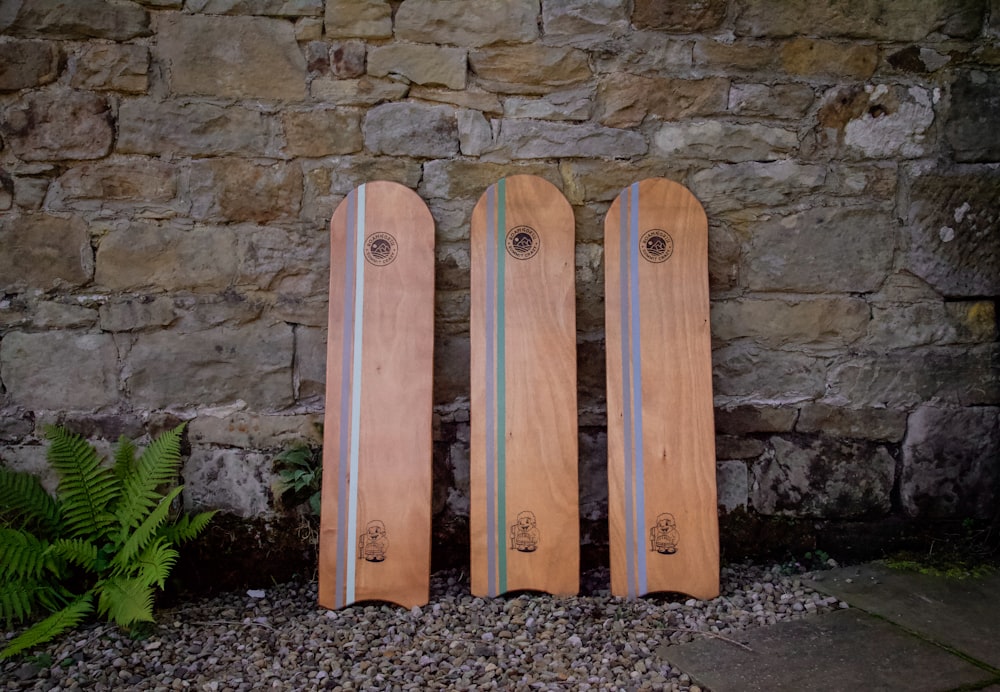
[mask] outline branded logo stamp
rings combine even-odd
[[[660,263],[669,259],[673,252],[674,246],[672,238],[666,231],[659,229],[653,229],[648,231],[641,237],[639,245],[640,254],[648,261],[654,263]]]
[[[390,264],[396,257],[398,249],[396,239],[390,234],[382,232],[375,232],[366,239],[364,253],[367,260],[370,264],[377,266],[384,266]]]
[[[528,226],[516,226],[508,232],[506,239],[506,245],[508,253],[516,259],[523,260],[529,259],[536,255],[540,246],[540,240],[536,231]]]

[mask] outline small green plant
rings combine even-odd
[[[277,471],[277,477],[274,489],[275,496],[279,498],[287,508],[306,503],[313,515],[319,516],[321,505],[322,459],[321,451],[311,448],[304,444],[296,444],[275,457],[275,467]]]
[[[51,614],[11,641],[0,653],[1,660],[48,641],[77,625],[94,610],[127,630],[140,622],[151,622],[155,587],[162,589],[179,554],[174,546],[195,538],[207,525],[214,513],[172,514],[171,508],[184,486],[172,486],[179,468],[182,425],[159,436],[137,458],[135,445],[123,436],[115,447],[112,465],[104,464],[96,450],[82,438],[57,427],[47,427],[48,459],[60,480],[54,497],[47,494],[37,477],[0,468],[0,543],[0,615],[8,626],[31,619],[39,607]]]

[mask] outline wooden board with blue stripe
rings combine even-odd
[[[579,583],[578,441],[577,436],[575,294],[575,223],[571,207],[555,185],[532,175],[507,176],[488,188],[474,208],[471,224],[471,424],[470,493],[471,591],[478,596],[496,596],[510,591],[535,590],[564,595],[576,594]]]
[[[615,199],[605,219],[605,274],[608,422],[609,533],[612,594],[633,599],[654,592],[678,592],[707,600],[719,594],[719,554],[707,258],[708,226],[704,209],[685,186],[656,177],[630,185]]]
[[[414,191],[391,181],[372,181],[353,190],[336,209],[331,221],[330,282],[321,524],[319,546],[319,603],[337,609],[360,601],[379,600],[410,607],[429,602],[432,459],[432,372],[434,329],[434,222],[425,204]]]

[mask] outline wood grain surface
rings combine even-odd
[[[410,607],[429,601],[432,460],[432,377],[434,308],[434,222],[424,203],[412,190],[393,182],[373,181],[354,189],[336,209],[331,222],[331,259],[322,499],[319,565],[319,603],[332,609],[367,600],[387,601]]]
[[[577,442],[574,214],[563,196],[552,184],[536,176],[519,175],[502,179],[485,192],[473,210],[471,234],[471,451],[470,490],[471,588],[474,595],[491,596],[518,590],[535,590],[558,594],[575,594],[579,587],[578,446]]]
[[[605,259],[607,356],[610,556],[613,594],[632,598],[659,591],[679,592],[707,600],[719,594],[719,557],[707,255],[707,218],[700,204],[685,187],[664,179],[646,179],[625,189],[613,203],[605,219]]]

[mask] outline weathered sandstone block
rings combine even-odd
[[[848,442],[822,438],[805,441],[774,436],[771,440],[774,454],[752,464],[751,504],[759,512],[766,515],[785,514],[802,517],[847,518],[887,514],[891,508],[891,495],[895,474],[895,461],[884,446],[856,441]]]
[[[340,38],[392,38],[392,8],[387,0],[326,0],[325,15],[326,36]]]
[[[57,179],[51,191],[50,199],[54,208],[76,206],[81,202],[88,201],[96,203],[105,201],[138,203],[149,202],[168,202],[176,196],[178,172],[173,165],[155,159],[139,158],[111,160],[82,164],[69,169]]]
[[[746,281],[750,289],[764,291],[791,291],[809,293],[825,293],[833,291],[847,293],[869,292],[878,288],[891,267],[898,223],[880,209],[820,208],[760,222],[752,228],[753,242],[746,252]]]
[[[40,86],[51,82],[58,78],[61,54],[58,44],[44,41],[17,39],[0,43],[0,91],[11,91]]]
[[[995,127],[1000,118],[1000,76],[995,72],[971,70],[960,72],[951,89],[951,111],[945,130],[948,142],[953,149],[956,160],[963,162],[1000,162],[1000,128]],[[1000,14],[1000,10],[994,10],[995,14]]]
[[[313,99],[345,106],[371,106],[385,102],[397,100],[406,96],[409,90],[409,84],[387,79],[377,79],[365,76],[359,79],[340,79],[329,76],[323,76],[314,80],[310,85],[310,94]]]
[[[185,8],[186,12],[198,12],[214,15],[234,15],[238,14],[292,17],[319,16],[323,14],[323,0],[187,0]]]
[[[70,287],[81,286],[89,282],[94,272],[94,262],[87,225],[77,216],[65,218],[42,214],[23,217],[6,217],[0,221],[0,290],[12,291],[30,289],[49,290],[60,285]]]
[[[170,330],[138,334],[125,360],[126,386],[135,405],[153,409],[172,407],[206,407],[243,401],[255,411],[281,410],[292,403],[292,367],[294,347],[291,327],[284,323],[255,322],[238,327],[220,327],[180,335]]]
[[[496,0],[486,3],[471,4],[463,0],[408,0],[400,6],[395,18],[395,32],[398,39],[413,42],[447,44],[463,46],[483,46],[498,42],[529,42],[538,37],[537,19],[539,12],[539,0]]]
[[[728,106],[729,80],[720,78],[693,80],[645,77],[625,74],[616,74],[602,80],[598,91],[597,118],[601,123],[611,127],[633,127],[640,124],[647,115],[669,120],[676,120],[694,116],[704,116],[724,112]]]
[[[911,202],[906,229],[909,237],[906,266],[945,296],[1000,296],[1000,209],[997,205],[1000,176],[993,172],[982,171],[975,173],[930,173],[917,179],[910,194]]]
[[[645,138],[639,132],[603,127],[591,123],[569,124],[558,122],[527,120],[503,120],[497,142],[497,150],[513,159],[596,157],[620,158],[643,155],[647,150],[648,145]]]
[[[173,299],[165,296],[126,296],[112,299],[100,307],[99,312],[100,326],[102,330],[112,332],[126,332],[168,326],[174,322],[177,316]]]
[[[995,515],[1000,477],[1000,408],[992,406],[954,409],[928,404],[920,407],[910,415],[904,442],[900,492],[903,507],[910,515],[928,518],[973,516],[988,519]]]
[[[901,349],[885,352],[843,356],[830,366],[828,399],[837,404],[849,403],[851,407],[884,407],[909,408],[933,400],[952,406],[995,405],[1000,402],[1000,380],[996,375],[1000,366],[1000,348],[994,343],[969,346],[945,346]]]
[[[248,412],[240,412],[222,416],[203,414],[192,419],[188,427],[188,435],[192,444],[253,449],[272,449],[283,448],[298,442],[321,443],[322,417],[314,414],[284,415],[264,415]]]
[[[546,0],[542,5],[542,21],[546,38],[573,44],[584,44],[600,39],[605,39],[609,35],[619,35],[628,31],[627,3],[616,0]]]
[[[414,83],[424,85],[437,85],[460,90],[465,88],[467,68],[466,61],[467,53],[465,49],[413,44],[389,44],[375,47],[368,52],[368,74],[378,77],[399,75]]]
[[[746,463],[738,460],[726,460],[717,462],[717,504],[729,511],[742,507],[746,507],[748,501],[749,485],[749,477]]]
[[[478,78],[479,84],[488,90],[504,93],[546,93],[556,87],[562,87],[579,83],[590,78],[591,74],[586,51],[566,47],[552,47],[533,44],[524,46],[499,46],[483,48],[469,52],[469,65]]]
[[[636,0],[632,15],[632,21],[635,26],[642,29],[652,29],[673,32],[696,32],[710,30],[719,27],[726,15],[727,3],[723,0],[682,0],[670,2],[663,2],[656,0]]]
[[[873,75],[878,64],[878,47],[873,44],[855,44],[805,38],[797,38],[784,44],[781,50],[781,60],[783,69],[790,74],[806,76],[826,75],[866,80]]]
[[[284,111],[281,116],[286,141],[285,154],[294,157],[316,157],[347,154],[358,152],[363,148],[363,136],[361,131],[359,114],[340,108],[322,108],[317,110],[301,111]]]
[[[112,405],[118,400],[118,353],[112,336],[107,334],[90,334],[71,331],[53,331],[41,333],[9,332],[0,341],[0,377],[14,405],[36,410],[92,410]]]
[[[822,396],[826,386],[825,370],[828,359],[797,351],[786,351],[766,349],[746,342],[737,342],[732,344],[713,350],[713,391],[716,397],[727,397],[737,401],[755,400],[770,402],[814,399]]]
[[[70,82],[73,87],[84,89],[109,90],[133,93],[145,93],[149,85],[150,53],[148,47],[134,44],[87,44],[82,48],[76,63],[76,69]]]
[[[918,41],[935,31],[951,36],[972,38],[980,31],[985,9],[985,0],[837,0],[819,3],[808,0],[748,0],[742,3],[736,22],[736,32],[740,35],[776,37],[810,34],[832,37],[844,36],[854,38],[893,41]]]
[[[590,119],[595,95],[595,87],[585,86],[556,91],[540,96],[510,96],[504,100],[503,115],[507,118],[525,118],[529,119],[585,121]]]
[[[278,162],[259,164],[239,158],[219,158],[195,162],[192,166],[190,188],[192,206],[191,213],[196,220],[213,222],[240,221],[259,223],[290,220],[297,217],[303,188],[301,168],[296,163]]]
[[[695,121],[680,123],[665,123],[656,130],[654,136],[654,147],[661,155],[672,158],[680,157],[732,162],[751,161],[767,161],[781,159],[798,149],[798,135],[792,130],[759,124],[730,123],[715,121]]]
[[[797,432],[824,434],[828,436],[891,442],[899,442],[906,430],[906,413],[897,409],[875,408],[858,409],[838,407],[820,403],[810,403],[803,406],[795,426]]]
[[[208,103],[165,101],[144,98],[123,100],[119,108],[119,130],[116,148],[118,152],[156,155],[221,156],[229,155],[266,156],[278,148],[273,144],[275,126],[271,117],[259,111],[237,106],[226,107]]]
[[[109,154],[114,138],[113,116],[110,105],[105,97],[94,93],[61,89],[29,93],[3,113],[0,129],[14,154],[24,161],[51,161],[73,159],[97,159]]]
[[[442,158],[456,155],[459,149],[458,130],[454,109],[448,106],[428,105],[413,103],[392,103],[375,107],[366,114],[363,127],[366,147],[371,153],[432,158]]]
[[[120,1],[104,0],[75,0],[68,2],[61,0],[29,0],[11,4],[11,10],[17,14],[7,32],[14,35],[27,36],[42,36],[59,39],[82,40],[93,38],[123,41],[150,34],[148,13],[141,5],[125,0]]]
[[[723,300],[713,303],[711,313],[712,338],[724,342],[747,338],[770,347],[809,345],[814,348],[839,349],[854,343],[865,335],[869,319],[869,307],[865,300],[848,297],[821,297],[799,300],[780,299],[754,296],[735,300]]]
[[[302,100],[306,93],[306,69],[304,57],[297,44],[292,25],[284,20],[256,17],[224,17],[177,14],[161,16],[157,26],[156,56],[166,65],[171,93],[183,95],[200,95],[228,98],[253,98],[289,101]]]
[[[259,517],[268,511],[270,492],[272,456],[257,452],[250,452],[242,450],[195,447],[184,463],[181,472],[185,481],[185,489],[182,496],[185,510],[192,511],[215,508],[246,518]]]
[[[137,222],[125,227],[110,231],[101,241],[97,254],[96,283],[111,290],[159,289],[168,291],[202,289],[224,289],[231,281],[238,262],[234,253],[235,239],[233,232],[226,228],[198,227],[188,230],[171,226]]]

